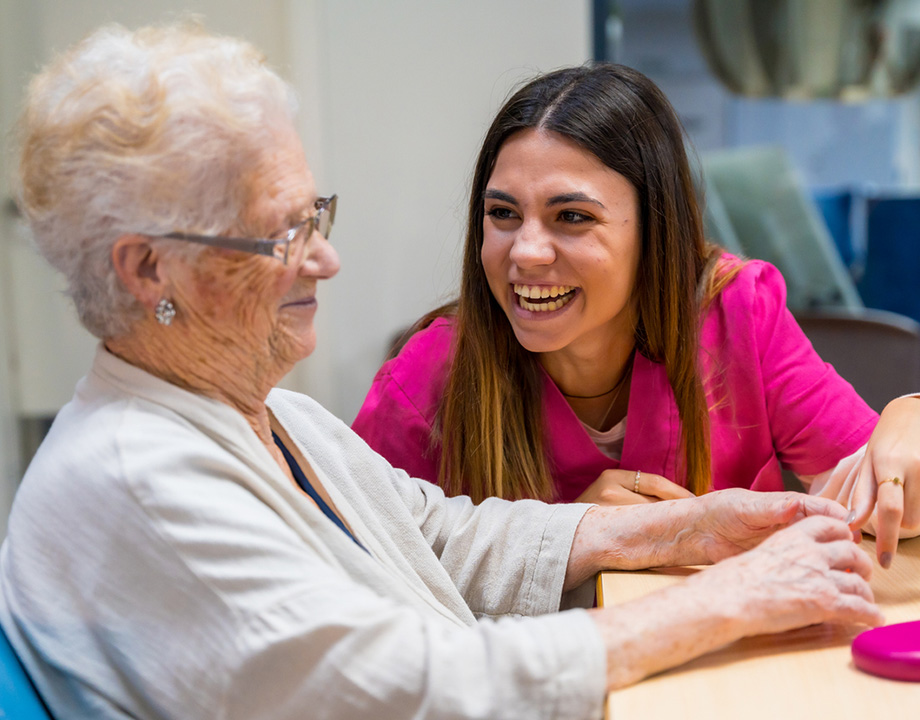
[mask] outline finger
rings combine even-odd
[[[849,521],[852,528],[860,528],[867,522],[872,513],[875,506],[878,487],[876,481],[877,479],[870,456],[868,454],[855,470],[857,474],[855,482],[852,487],[847,505],[852,512]]]
[[[829,576],[842,594],[856,596],[861,598],[869,603],[875,603],[874,594],[870,585],[865,579],[858,575],[851,573],[836,570],[830,572]]]
[[[920,528],[920,473],[914,469],[906,473],[903,478],[904,482],[902,488],[904,495],[904,513],[901,522],[901,528],[908,532],[908,537],[915,536]]]
[[[652,497],[648,497],[644,495],[635,493],[630,489],[623,487],[617,483],[611,483],[601,488],[589,493],[587,492],[578,498],[577,502],[589,502],[606,506],[616,506],[642,504],[647,504],[657,502],[658,498]]]
[[[860,577],[866,580],[871,579],[872,569],[872,563],[868,554],[849,540],[832,542],[828,547],[831,570],[840,571]]]
[[[627,491],[617,504],[623,505],[640,504],[649,504],[659,502],[659,498],[651,496],[646,496],[641,494],[637,494],[631,491]]]
[[[838,501],[827,498],[815,496],[811,496],[801,493],[789,493],[790,497],[793,502],[796,509],[793,514],[793,518],[797,513],[802,517],[810,517],[814,516],[827,517],[840,520],[846,520],[848,513],[847,509]]]
[[[852,534],[847,524],[842,519],[824,516],[812,516],[801,521],[793,526],[796,531],[805,533],[816,542],[829,543],[839,541],[846,541],[849,546],[855,549],[855,545],[851,542]]]
[[[901,484],[901,478],[894,476],[879,479],[876,509],[877,526],[876,531],[876,548],[879,564],[885,568],[889,568],[896,552],[901,522],[904,512],[904,490]]]
[[[833,616],[827,619],[832,620],[865,624],[871,627],[876,627],[885,624],[885,618],[878,606],[864,597],[860,594],[844,593],[839,595],[833,611]]]
[[[639,476],[638,483],[633,482],[633,486],[628,489],[633,490],[638,484],[639,493],[646,496],[651,496],[663,500],[680,499],[693,497],[693,494],[685,488],[661,476],[642,472]]]

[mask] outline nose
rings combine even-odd
[[[299,270],[302,275],[323,279],[328,279],[334,276],[340,269],[340,260],[337,252],[331,244],[318,230],[314,230],[307,244],[307,252]]]
[[[509,256],[512,262],[520,268],[534,267],[552,264],[556,256],[553,238],[539,222],[535,221],[522,223],[513,238]]]

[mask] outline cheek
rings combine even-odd
[[[481,262],[488,283],[493,293],[497,296],[503,295],[497,291],[499,287],[503,287],[507,281],[507,274],[506,269],[508,258],[508,247],[486,232],[480,254]]]
[[[201,316],[211,322],[232,320],[242,327],[253,324],[266,311],[273,312],[278,306],[278,298],[284,294],[285,278],[279,274],[278,269],[260,259],[249,258],[242,261],[230,261],[220,258],[204,264],[193,270],[192,277],[200,302],[198,303]]]

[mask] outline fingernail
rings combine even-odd
[[[855,521],[856,517],[856,512],[855,510],[851,510],[847,516],[845,521],[847,525],[850,525]]]
[[[883,552],[880,557],[880,564],[883,568],[887,569],[891,566],[892,560],[892,552]]]

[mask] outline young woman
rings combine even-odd
[[[915,397],[892,401],[880,420],[848,384],[819,358],[785,307],[785,282],[772,265],[743,261],[706,242],[680,122],[663,94],[644,75],[625,67],[601,64],[562,70],[535,78],[502,107],[486,136],[473,177],[460,300],[425,317],[401,353],[382,367],[352,427],[395,465],[480,500],[488,496],[616,503],[680,497],[728,487],[781,490],[783,466],[794,471],[813,492],[833,497],[854,509],[863,524],[877,503],[880,562],[888,565],[900,534],[916,534],[920,525],[920,403]]]

